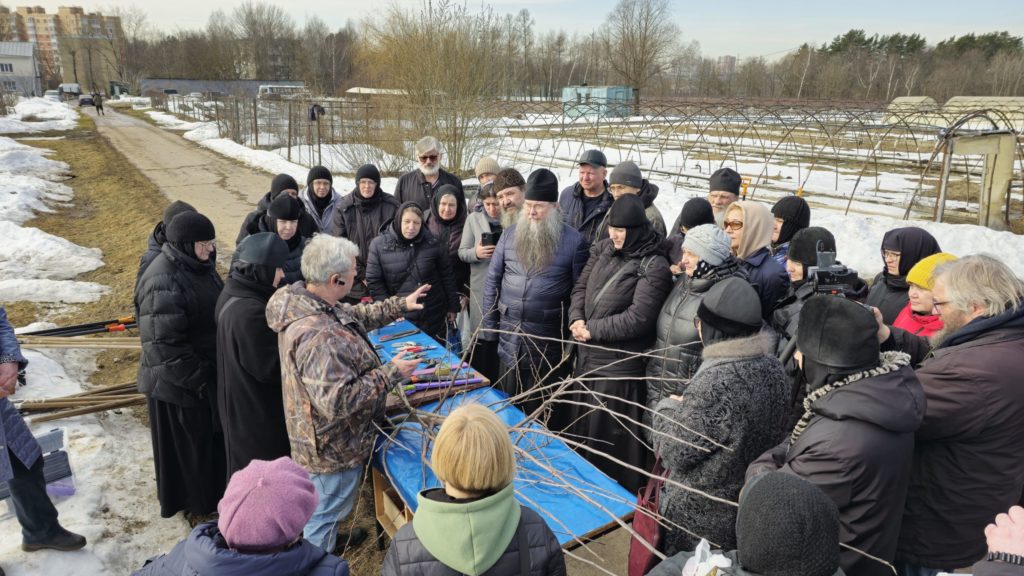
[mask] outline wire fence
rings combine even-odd
[[[1009,104],[991,108],[971,102],[940,107],[926,103],[883,105],[859,103],[727,100],[679,100],[645,101],[640,108],[598,101],[574,102],[485,101],[448,99],[428,106],[413,104],[399,95],[307,101],[230,98],[194,100],[177,96],[154,99],[154,106],[200,121],[215,121],[220,136],[250,147],[271,150],[301,165],[322,164],[336,172],[351,173],[361,164],[374,163],[384,175],[397,175],[413,167],[413,143],[425,134],[436,136],[445,146],[447,169],[471,177],[473,164],[483,155],[495,155],[503,165],[571,169],[585,149],[602,148],[612,164],[628,159],[638,163],[654,179],[669,182],[677,188],[704,189],[709,174],[727,165],[744,175],[744,196],[769,200],[787,194],[799,194],[831,207],[868,211],[871,205],[908,208],[908,214],[924,217],[936,211],[935,200],[943,166],[937,155],[948,127],[960,124],[959,130],[1015,132],[1018,138],[1009,212],[1020,213],[1024,191],[1021,172],[1024,165],[1024,106]],[[962,154],[949,164],[946,219],[970,219],[976,215],[985,157]]]

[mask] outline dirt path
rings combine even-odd
[[[245,215],[252,210],[259,199],[269,188],[273,175],[243,166],[182,138],[180,134],[159,128],[141,120],[119,113],[108,106],[105,116],[97,117],[94,110],[86,109],[85,113],[94,119],[98,132],[109,139],[116,148],[166,195],[169,201],[180,200],[190,203],[199,211],[210,218],[215,225],[220,254],[230,255],[234,249],[234,241]],[[153,221],[159,220],[160,215],[156,214]]]

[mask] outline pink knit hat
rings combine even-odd
[[[298,537],[311,516],[318,502],[318,496],[307,472],[288,457],[282,457],[273,461],[253,460],[249,465],[233,474],[223,497],[218,504],[219,519],[218,528],[230,547],[235,549],[256,550],[273,549],[290,543]]]

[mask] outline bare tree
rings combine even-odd
[[[607,38],[611,68],[634,88],[634,107],[638,113],[641,93],[659,74],[671,67],[673,57],[677,52],[678,40],[682,33],[672,19],[673,14],[669,0],[620,0],[606,20]]]

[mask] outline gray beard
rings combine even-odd
[[[440,170],[440,166],[436,165],[431,168],[425,167],[421,165],[417,165],[420,171],[425,177],[430,177],[437,176]]]
[[[518,260],[527,270],[536,270],[544,268],[551,262],[560,242],[562,231],[562,217],[558,209],[552,209],[545,220],[539,222],[531,221],[524,210],[520,212],[516,228],[516,235],[514,241],[514,246]]]
[[[505,229],[511,228],[512,226],[517,224],[519,216],[521,210],[517,208],[513,211],[505,211],[503,210],[500,216],[501,225]]]
[[[950,336],[965,325],[966,325],[966,318],[961,316],[956,319],[956,322],[950,323],[944,323],[943,328],[932,335],[929,340],[933,350],[941,344]]]

